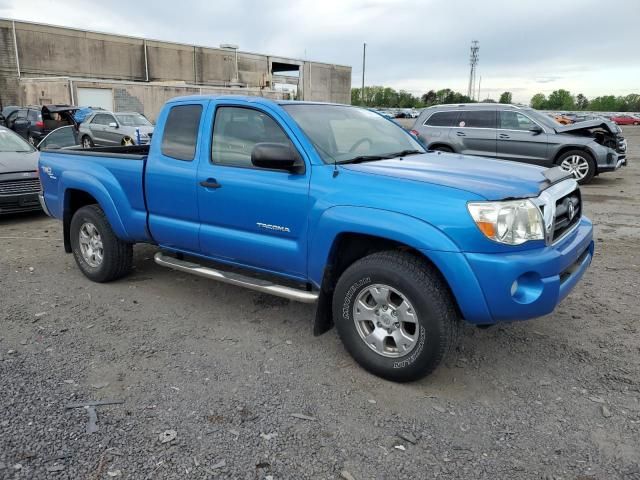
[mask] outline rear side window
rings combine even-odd
[[[496,128],[496,111],[476,110],[471,111],[463,111],[458,119],[457,126],[467,128]]]
[[[39,112],[35,110],[29,110],[28,113],[28,120],[34,122],[36,122],[41,119],[41,116]]]
[[[176,159],[186,161],[193,161],[195,154],[198,132],[202,111],[202,105],[179,105],[171,108],[165,124],[163,138],[161,147],[163,155]]]
[[[456,124],[456,120],[458,116],[459,112],[457,111],[446,111],[444,112],[437,112],[431,115],[426,122],[425,125],[429,126],[446,127],[452,127]]]

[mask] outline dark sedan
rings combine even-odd
[[[40,186],[38,175],[38,164],[39,152],[32,146],[12,131],[4,127],[0,127],[0,215],[18,212],[37,210],[41,209],[38,197]]]

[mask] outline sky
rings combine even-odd
[[[482,77],[480,97],[497,99],[502,91],[511,91],[515,102],[528,103],[532,95],[539,92],[547,94],[561,87],[591,97],[608,94],[623,95],[640,92],[640,0],[448,0],[180,0],[0,0],[0,17],[207,46],[217,46],[223,43],[239,44],[241,50],[352,66],[352,85],[360,86],[362,79],[362,46],[367,42],[366,85],[381,85],[407,90],[416,95],[443,88],[467,93],[469,73],[469,48],[472,40],[478,40],[480,45],[477,77]]]

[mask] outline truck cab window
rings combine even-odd
[[[214,164],[244,167],[252,167],[251,154],[254,147],[257,143],[273,143],[286,144],[295,149],[286,134],[276,122],[266,114],[255,109],[232,107],[219,107],[216,112],[214,123],[212,149],[212,160]]]
[[[179,160],[190,161],[194,159],[196,147],[199,126],[202,113],[202,105],[179,105],[171,108],[165,124],[164,133],[161,147],[163,155]]]

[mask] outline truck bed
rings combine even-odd
[[[144,191],[144,174],[149,145],[142,146],[78,148],[51,150],[43,150],[40,155],[40,177],[43,187],[45,204],[52,216],[63,220],[65,210],[74,199],[75,191],[81,191],[90,194],[104,209],[115,231],[121,238],[134,242],[150,241],[147,228],[147,215]]]

